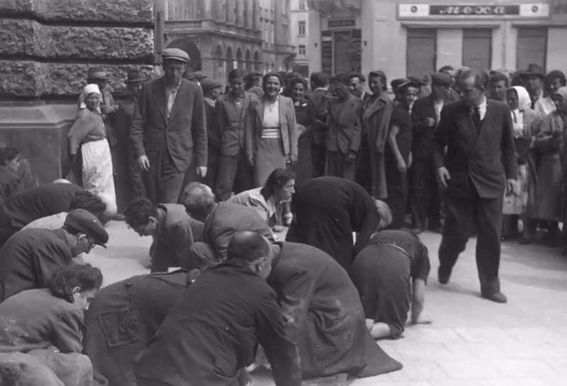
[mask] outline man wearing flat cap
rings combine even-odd
[[[442,72],[431,75],[432,93],[428,96],[417,100],[414,104],[411,115],[413,124],[412,155],[412,165],[410,171],[411,178],[410,195],[410,205],[412,216],[412,226],[420,232],[427,228],[436,231],[440,231],[440,192],[436,181],[435,170],[433,166],[433,157],[434,145],[433,136],[440,119],[441,111],[448,98],[452,82],[451,76]]]
[[[194,160],[198,176],[205,177],[207,173],[207,134],[204,113],[204,101],[202,89],[196,84],[183,78],[189,58],[185,51],[175,48],[169,48],[162,51],[164,76],[149,82],[143,86],[135,111],[130,135],[140,167],[143,170],[147,196],[155,203],[177,203],[186,172]]]
[[[88,253],[96,244],[104,246],[110,237],[96,216],[83,209],[75,209],[68,214],[62,228],[53,230],[45,229],[27,229],[16,233],[6,242],[0,251],[0,302],[11,296],[24,290],[38,288],[45,288],[53,273],[59,268],[72,263],[72,259],[82,253]]]

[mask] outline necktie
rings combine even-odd
[[[473,111],[472,118],[477,130],[477,132],[480,131],[481,123],[481,121],[480,110],[478,106],[475,106]]]

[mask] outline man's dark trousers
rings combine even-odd
[[[476,259],[482,294],[492,294],[500,291],[500,284],[498,275],[500,260],[500,245],[503,197],[495,198],[481,198],[473,187],[472,197],[466,198],[446,196],[446,220],[439,252],[440,265],[439,269],[441,273],[450,273],[459,255],[465,248],[467,241],[475,229],[477,234]]]
[[[437,184],[433,162],[431,158],[425,158],[423,159],[415,159],[410,169],[411,178],[410,197],[410,205],[412,216],[413,226],[418,229],[423,230],[427,227],[432,230],[441,226],[440,217],[441,195]]]

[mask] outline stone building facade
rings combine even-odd
[[[444,65],[465,66],[487,69],[525,69],[528,63],[537,63],[547,71],[555,69],[567,71],[567,52],[562,48],[567,37],[567,2],[563,0],[525,0],[469,1],[441,0],[415,1],[405,0],[310,0],[309,37],[310,54],[309,63],[311,71],[345,72],[359,68],[364,73],[377,69],[385,71],[390,78],[429,74]]]
[[[309,58],[312,51],[309,42],[309,10],[307,0],[290,0],[290,18],[291,44],[295,46],[297,54],[294,61],[293,71],[301,74],[304,76],[308,76],[310,72],[309,62]]]
[[[137,68],[149,75],[153,67],[155,51],[154,46],[154,0],[48,0],[0,0],[0,105],[0,143],[18,148],[23,157],[30,161],[36,183],[48,182],[60,177],[67,152],[67,132],[77,113],[77,97],[85,83],[88,69],[93,66],[102,67],[109,73],[111,87],[118,96],[125,88],[124,80],[129,69]]]
[[[263,73],[272,70],[280,70],[291,69],[295,48],[289,44],[289,0],[164,0],[163,10],[165,23],[164,30],[164,46],[181,48],[188,52],[192,60],[190,64],[193,70],[203,71],[206,75],[224,83],[229,71],[236,68]]]

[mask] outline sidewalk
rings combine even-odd
[[[403,363],[404,367],[401,371],[356,381],[351,385],[422,386],[518,386],[531,385],[552,386],[567,385],[567,258],[560,256],[560,250],[533,245],[521,246],[512,241],[502,244],[501,280],[503,292],[508,296],[508,304],[497,304],[480,298],[474,254],[475,241],[471,240],[458,262],[448,285],[440,286],[437,281],[437,250],[441,235],[430,233],[420,235],[429,250],[432,267],[426,295],[425,315],[432,320],[433,324],[407,328],[403,339],[380,341],[381,347],[393,357]],[[140,263],[140,256],[146,256],[151,239],[139,237],[122,223],[112,223],[110,227],[111,241],[107,250],[97,247],[86,260],[101,268],[105,276],[105,285],[130,276],[147,272]],[[254,386],[275,385],[267,376],[254,376]]]

